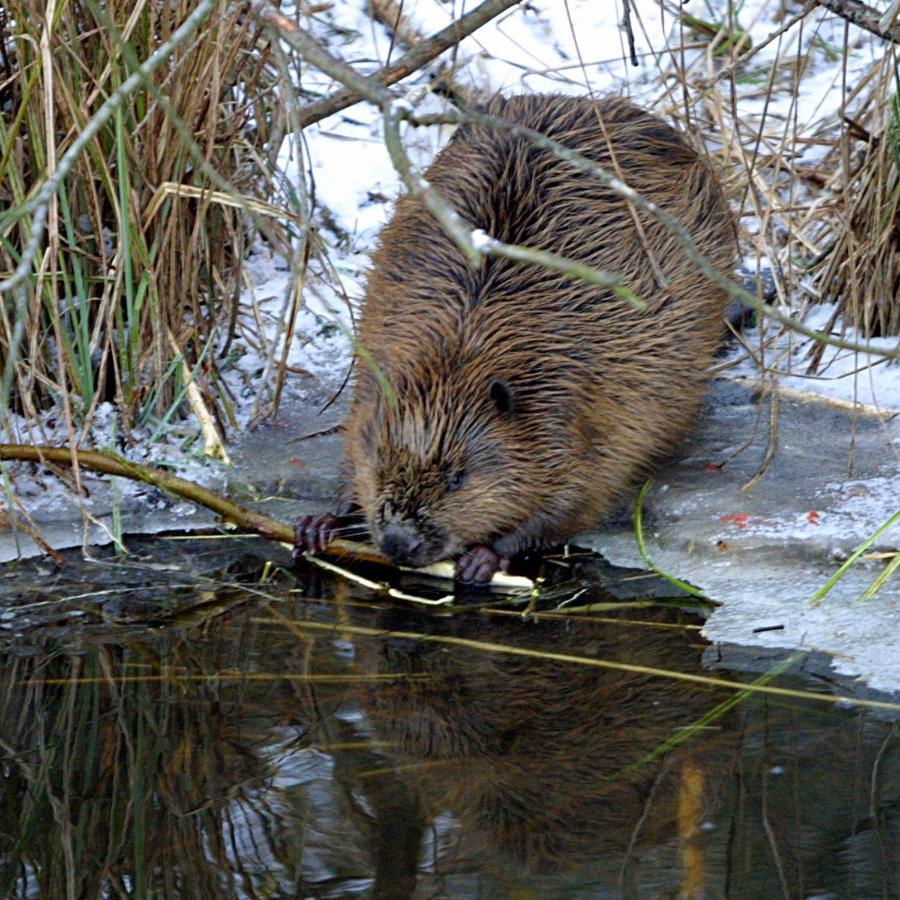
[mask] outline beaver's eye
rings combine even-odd
[[[497,410],[501,414],[507,414],[513,412],[515,400],[514,393],[509,384],[502,380],[497,379],[492,381],[489,387],[489,395]]]
[[[461,486],[464,480],[465,474],[463,470],[458,470],[452,473],[451,473],[448,479],[448,490],[453,491],[458,490]]]

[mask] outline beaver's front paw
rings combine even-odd
[[[456,579],[464,583],[479,584],[487,583],[498,570],[506,572],[510,562],[509,558],[499,556],[493,549],[485,545],[477,545],[470,548],[460,556],[456,563]]]
[[[322,514],[304,516],[297,521],[294,528],[295,542],[292,554],[295,562],[305,553],[324,552],[339,526],[339,520],[337,516],[331,513],[320,513]]]

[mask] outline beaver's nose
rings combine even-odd
[[[415,565],[416,556],[422,548],[424,543],[411,526],[403,524],[387,524],[380,531],[379,544],[383,553],[396,563],[402,565]]]

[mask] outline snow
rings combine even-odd
[[[481,229],[474,229],[470,235],[473,247],[480,252],[484,252],[490,249],[494,243],[494,239]]]
[[[482,91],[587,93],[622,92],[653,108],[672,97],[656,76],[658,64],[667,65],[666,54],[658,51],[679,39],[671,11],[647,0],[633,4],[633,24],[639,68],[631,67],[623,41],[618,4],[598,4],[590,0],[575,0],[566,4],[543,2],[514,8],[458,45],[456,80]],[[390,215],[390,201],[402,191],[380,138],[380,113],[366,104],[358,104],[306,130],[305,135],[317,195],[351,237],[352,255],[332,245],[338,261],[355,273],[353,297],[361,296],[366,253],[372,249],[378,231]],[[767,133],[782,127],[812,136],[837,120],[843,83],[852,84],[884,54],[883,43],[855,26],[849,26],[849,53],[845,74],[840,60],[827,52],[812,53],[798,92],[781,87],[767,100],[757,85],[737,83],[740,119],[752,123],[766,109]],[[783,386],[850,403],[858,403],[888,411],[900,411],[900,366],[835,348],[826,348],[816,375],[806,374],[810,343],[795,336],[785,337],[777,367],[784,369]],[[753,56],[753,65],[767,68],[816,43],[825,48],[842,46],[845,23],[825,10],[815,10]],[[361,6],[337,2],[327,17],[354,34],[351,58],[368,61],[362,69],[375,70],[385,59],[392,40],[384,28],[370,23]],[[426,35],[441,29],[465,10],[437,0],[415,0],[403,4],[404,16]],[[783,24],[773,21],[782,4],[757,0],[740,5],[739,20],[757,46]],[[450,129],[406,130],[413,157],[423,168],[449,136]],[[421,78],[404,81],[405,103],[420,112],[440,111],[442,101],[422,91]],[[834,308],[819,304],[804,317],[805,325],[824,330]],[[804,164],[813,164],[828,147],[810,142],[799,146]],[[296,156],[282,150],[286,172],[297,179]],[[873,339],[871,346],[898,351],[900,339]],[[704,50],[687,51],[694,65],[705,65]],[[755,375],[751,359],[739,370],[746,375]],[[859,340],[850,328],[843,337]],[[752,345],[756,335],[749,333],[746,340]],[[757,255],[747,261],[757,265]]]
[[[832,573],[850,544],[861,541],[897,509],[896,473],[900,444],[892,432],[885,432],[884,471],[851,481],[827,481],[802,500],[809,509],[782,509],[774,498],[768,515],[754,514],[742,539],[766,558],[766,565],[750,550],[744,560],[687,553],[651,544],[651,554],[671,570],[707,588],[726,603],[707,623],[706,635],[714,641],[827,650],[835,655],[838,670],[863,675],[872,686],[893,691],[900,683],[900,670],[888,662],[900,657],[889,636],[897,632],[896,592],[889,586],[861,611],[854,602],[872,578],[872,567],[852,570],[821,606],[813,607],[807,601]],[[634,3],[634,28],[640,68],[628,64],[618,23],[617,4],[537,2],[515,9],[459,45],[455,81],[475,88],[508,92],[623,93],[652,109],[677,108],[681,98],[657,77],[658,65],[668,66],[667,53],[655,55],[673,26],[672,13],[651,2]],[[774,148],[796,135],[816,139],[837,123],[844,82],[852,84],[884,53],[881,43],[854,27],[848,28],[851,48],[845,77],[840,62],[822,51],[811,54],[797,95],[782,76],[767,99],[765,89],[771,65],[806,51],[812,41],[841,45],[845,23],[818,9],[766,46],[753,60],[764,81],[735,84],[741,128],[759,128],[765,112],[765,140]],[[354,237],[354,248],[364,250],[390,212],[389,204],[369,202],[373,193],[392,198],[401,189],[384,154],[378,150],[380,115],[362,104],[307,130],[308,147],[320,195]],[[764,362],[778,372],[784,388],[890,412],[900,411],[900,365],[829,347],[825,349],[814,377],[807,373],[811,343],[795,334],[784,334],[767,352]],[[461,8],[429,0],[407,1],[403,13],[426,34],[444,26]],[[752,1],[741,6],[740,20],[758,46],[780,25],[772,19],[781,4]],[[450,130],[406,131],[416,163],[422,168],[448,137]],[[352,45],[358,58],[383,61],[390,40],[378,26]],[[640,565],[630,533],[616,539],[597,542],[614,561]],[[441,101],[421,91],[415,76],[399,89],[418,112],[440,110]],[[827,143],[798,143],[794,161],[811,167],[824,157]],[[812,306],[802,320],[815,330],[828,328],[834,307]],[[687,52],[693,71],[713,73],[702,49]],[[758,371],[753,359],[744,352],[734,374],[757,379]],[[748,257],[748,267],[770,264],[757,251]],[[758,633],[755,629],[771,621],[784,626],[779,631]],[[872,340],[874,348],[895,349],[897,340]],[[748,347],[758,347],[759,333],[751,330],[745,336]],[[480,248],[491,236],[473,233],[472,240]],[[749,232],[758,231],[754,217],[743,217]],[[808,515],[815,508],[825,511],[818,521]],[[352,15],[338,3],[335,16]],[[843,337],[859,340],[849,328]]]
[[[843,402],[871,406],[883,412],[900,412],[900,365],[878,356],[853,352],[830,346],[825,348],[815,375],[806,374],[810,347],[808,342],[794,342],[786,361],[788,373],[781,378],[782,386],[808,391]],[[805,325],[824,332],[834,314],[834,304],[820,304],[813,307],[803,320]],[[897,352],[900,348],[900,338],[873,338],[867,343],[874,349]],[[854,341],[862,339],[850,328],[844,337]]]

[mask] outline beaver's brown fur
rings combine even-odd
[[[382,234],[367,287],[358,333],[357,383],[345,431],[350,492],[380,547],[398,562],[421,565],[443,558],[462,558],[460,573],[467,580],[485,580],[512,554],[557,542],[593,525],[691,427],[701,402],[707,370],[722,336],[726,294],[699,273],[670,234],[648,215],[641,213],[642,237],[626,204],[609,188],[523,138],[500,130],[462,126],[424,175],[473,228],[506,242],[547,250],[617,274],[649,308],[641,313],[606,290],[527,264],[493,257],[474,270],[418,200],[404,196]],[[543,133],[615,172],[646,198],[677,216],[718,270],[730,275],[735,261],[734,225],[725,198],[708,163],[670,125],[621,99],[521,96],[491,100],[488,111]],[[311,529],[299,527],[298,542],[313,548],[321,543]],[[660,288],[645,246],[649,246],[668,287]]]

